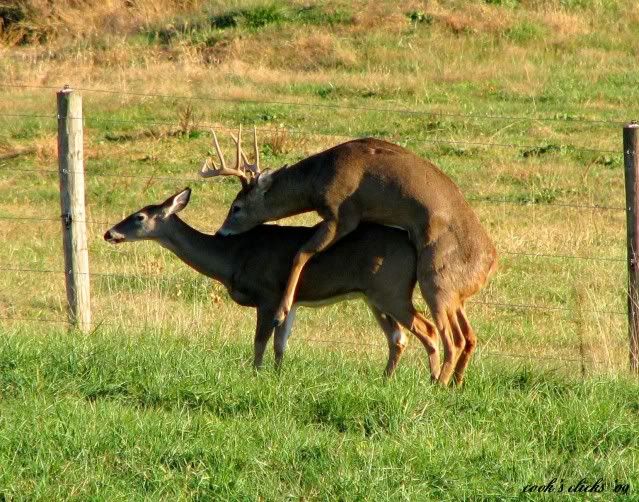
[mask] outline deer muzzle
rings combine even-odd
[[[122,235],[116,232],[113,229],[109,229],[104,235],[104,240],[112,244],[117,244],[124,241],[125,237]]]

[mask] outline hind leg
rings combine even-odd
[[[448,309],[449,298],[447,294],[436,287],[429,274],[424,281],[418,276],[421,293],[431,312],[438,334],[443,346],[444,358],[439,375],[437,379],[438,383],[444,386],[448,384],[453,373],[455,364],[455,352],[452,335],[452,328],[449,320]]]
[[[455,367],[455,383],[460,386],[463,384],[464,374],[470,359],[474,352],[477,344],[477,338],[466,316],[463,306],[460,306],[457,310],[456,315],[458,323],[465,339],[465,344],[464,349],[460,354]]]
[[[439,351],[437,345],[438,338],[437,333],[437,329],[433,323],[417,311],[413,311],[413,321],[410,330],[420,341],[429,355],[429,362],[431,377],[431,381],[436,381],[440,374],[440,366]]]
[[[369,306],[377,322],[384,332],[386,336],[389,349],[389,353],[387,365],[384,371],[384,376],[388,377],[392,376],[406,346],[406,339],[401,326],[394,318],[382,312],[370,303]]]
[[[253,364],[255,369],[259,369],[262,365],[263,357],[267,344],[273,332],[272,319],[273,311],[272,309],[257,309],[257,319],[255,336],[254,341],[254,362]]]
[[[436,380],[440,373],[440,368],[439,353],[437,345],[438,338],[436,329],[432,322],[431,322],[415,310],[409,296],[405,298],[401,296],[377,298],[376,307],[371,306],[373,311],[384,312],[387,318],[390,317],[393,321],[397,322],[409,330],[422,344],[429,355],[429,362],[431,377],[432,380]]]
[[[439,351],[437,345],[438,336],[437,335],[437,330],[434,324],[414,309],[411,304],[406,315],[398,314],[397,318],[422,344],[428,353],[431,378],[432,381],[436,381],[439,377],[440,373],[440,368]]]
[[[437,380],[440,385],[444,386],[448,385],[453,373],[454,367],[455,352],[451,336],[451,329],[445,309],[438,306],[430,309],[440,338],[442,342],[444,353],[444,360]]]
[[[457,363],[462,353],[465,349],[466,343],[465,335],[458,321],[457,314],[457,308],[449,307],[447,311],[447,315],[450,327],[451,327],[452,341],[455,350],[454,365],[456,369]]]

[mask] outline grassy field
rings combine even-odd
[[[523,0],[396,2],[120,1],[54,2],[27,0],[0,6],[0,153],[27,152],[0,162],[0,483],[0,500],[30,494],[43,498],[102,496],[106,498],[151,497],[361,499],[517,496],[526,484],[599,478],[637,485],[637,385],[627,379],[625,224],[621,125],[639,117],[638,7],[632,0]],[[182,216],[195,227],[212,233],[220,224],[239,186],[234,180],[197,180],[195,174],[210,148],[209,126],[219,129],[223,148],[230,149],[228,133],[240,124],[259,127],[263,164],[274,168],[350,138],[371,135],[395,141],[434,161],[459,184],[493,237],[500,252],[500,270],[468,309],[480,341],[464,392],[434,390],[427,383],[424,350],[412,343],[392,383],[381,380],[385,349],[383,336],[363,303],[347,302],[317,310],[300,310],[282,375],[249,371],[254,312],[235,306],[219,285],[200,277],[151,242],[110,247],[100,237],[114,222],[146,204],[159,202],[186,185],[193,187],[193,200]],[[89,337],[64,333],[65,297],[62,272],[56,154],[55,91],[66,83],[83,90],[92,298],[96,331]],[[306,214],[289,221],[311,225],[317,218]]]
[[[584,477],[592,483],[601,478],[608,484],[600,499],[610,499],[615,482],[637,486],[637,384],[623,379],[595,378],[574,383],[529,367],[502,365],[473,366],[473,375],[463,393],[444,390],[425,384],[422,369],[414,365],[403,367],[392,382],[382,380],[378,361],[363,356],[355,360],[323,350],[301,349],[293,351],[281,376],[268,369],[255,377],[245,345],[212,334],[198,335],[156,331],[109,330],[84,338],[53,330],[35,331],[23,329],[5,335],[0,342],[0,382],[3,398],[0,402],[0,495],[9,500],[28,494],[38,499],[97,498],[108,500],[151,498],[237,500],[319,499],[330,500],[408,500],[521,497],[524,486],[563,479],[566,491]]]

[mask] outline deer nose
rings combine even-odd
[[[111,233],[111,230],[109,230],[105,232],[104,236],[104,240],[107,241],[111,240],[113,237]]]

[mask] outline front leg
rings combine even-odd
[[[311,239],[304,244],[296,254],[286,288],[279,307],[276,313],[273,325],[278,327],[283,323],[291,308],[293,302],[298,281],[304,266],[315,254],[324,250],[342,237],[355,229],[359,223],[360,219],[359,216],[355,216],[354,211],[348,211],[343,215],[344,211],[340,211],[340,216],[339,220],[335,218],[327,219],[315,226],[316,230]]]
[[[273,330],[272,322],[273,316],[273,309],[269,308],[257,308],[257,319],[254,343],[254,361],[253,365],[256,370],[261,367],[263,360],[263,356],[268,342],[272,334]]]

